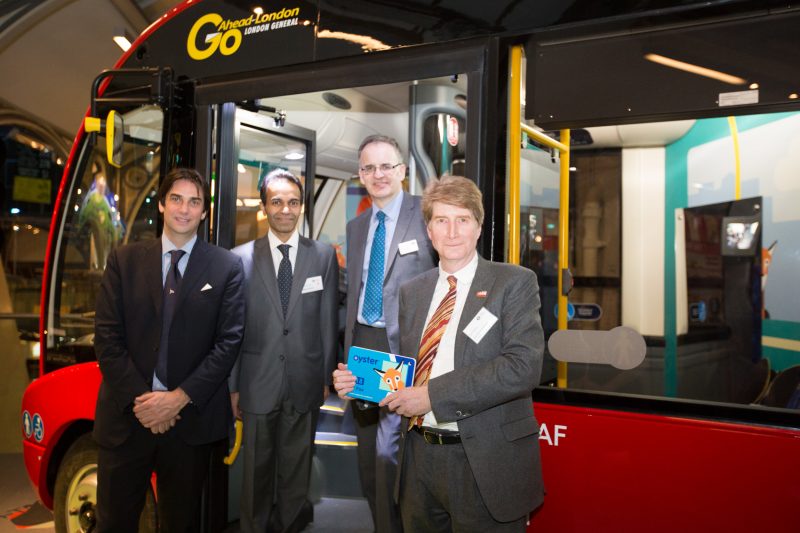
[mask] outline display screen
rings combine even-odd
[[[756,246],[758,242],[758,233],[760,224],[757,216],[745,216],[743,217],[724,217],[722,227],[723,234],[722,239],[722,256],[753,255],[756,250]]]

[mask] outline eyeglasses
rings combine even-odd
[[[393,165],[388,163],[381,164],[377,166],[375,165],[367,165],[359,169],[363,174],[368,176],[374,174],[378,169],[385,174],[391,171],[404,163],[401,162]]]

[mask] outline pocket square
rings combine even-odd
[[[201,289],[201,292],[212,289],[212,287],[210,284],[206,283]]]

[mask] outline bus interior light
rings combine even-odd
[[[717,80],[726,83],[734,85],[744,85],[747,81],[743,78],[711,69],[653,53],[648,53],[643,57],[647,60],[661,65]]]

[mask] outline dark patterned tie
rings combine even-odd
[[[283,256],[280,263],[278,273],[278,285],[284,319],[286,316],[290,297],[292,281],[292,270],[291,263],[289,259],[289,253],[290,245],[286,244],[282,244],[277,247]]]
[[[376,230],[374,234],[370,254],[367,279],[362,310],[362,315],[368,324],[372,324],[378,320],[383,314],[382,305],[382,290],[384,278],[385,248],[386,231],[385,224],[385,213],[379,210],[376,215],[378,222]]]
[[[181,278],[180,272],[178,268],[178,263],[182,257],[186,252],[182,250],[170,250],[171,262],[164,282],[162,304],[162,327],[158,358],[156,363],[155,374],[158,379],[164,386],[168,388],[167,379],[168,346],[170,329],[175,310]]]

